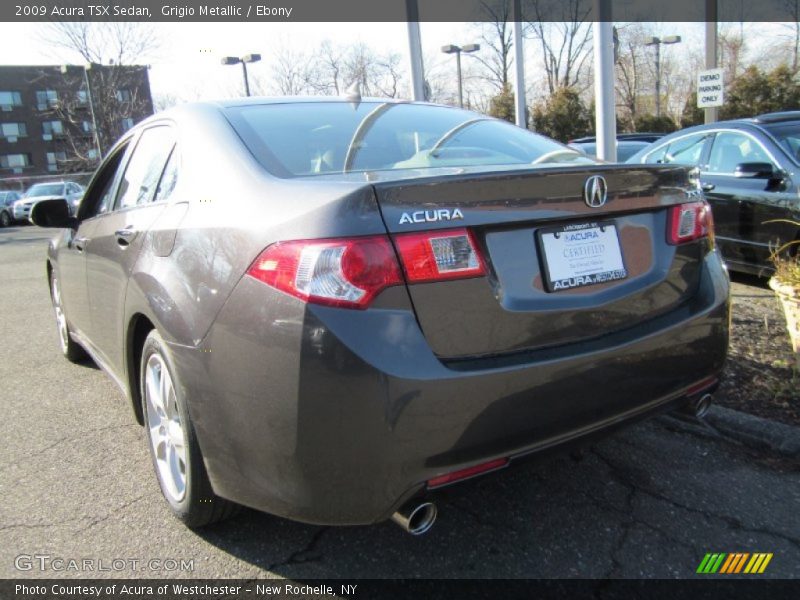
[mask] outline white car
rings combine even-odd
[[[12,216],[15,221],[27,221],[29,217],[31,208],[34,204],[42,200],[63,198],[67,200],[72,214],[75,214],[80,201],[83,196],[84,190],[79,184],[71,181],[63,181],[59,182],[38,183],[31,186],[25,193],[22,198],[13,204]]]

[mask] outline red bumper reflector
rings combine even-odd
[[[501,458],[446,474],[428,480],[427,484],[428,488],[432,488],[441,486],[461,480],[490,471],[499,469],[506,466],[509,462],[509,458]]]
[[[685,394],[687,396],[691,396],[703,391],[714,386],[718,381],[718,377],[710,377],[700,381],[688,388]]]

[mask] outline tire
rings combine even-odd
[[[8,212],[6,211],[0,211],[0,227],[9,227],[12,223],[11,218]]]
[[[84,361],[87,357],[85,350],[76,342],[71,338],[69,325],[62,307],[59,283],[54,271],[50,273],[50,280],[51,298],[55,314],[59,337],[60,348],[64,357],[71,362],[76,363]]]
[[[187,408],[184,389],[179,380],[166,345],[158,332],[154,329],[147,337],[143,345],[140,368],[140,388],[146,435],[153,465],[160,488],[173,514],[190,528],[199,528],[225,519],[237,512],[238,505],[218,497],[213,492]]]

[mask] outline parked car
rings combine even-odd
[[[16,221],[25,221],[29,218],[31,207],[37,202],[47,199],[63,198],[67,200],[72,214],[75,214],[84,192],[83,187],[73,181],[62,181],[58,182],[38,183],[31,186],[25,193],[22,198],[13,204],[13,219]]]
[[[628,163],[661,164],[680,164],[698,168],[700,186],[712,207],[717,242],[729,269],[763,275],[771,272],[770,254],[777,244],[797,239],[797,228],[780,220],[790,219],[796,221],[800,218],[800,110],[766,114],[750,119],[733,120],[687,128],[666,137],[629,159]]]
[[[724,365],[728,340],[728,279],[712,241],[708,210],[684,167],[600,164],[560,144],[502,121],[452,107],[352,97],[343,99],[255,99],[181,106],[152,116],[123,135],[98,169],[74,218],[62,199],[38,202],[31,218],[38,225],[64,228],[49,246],[46,263],[62,354],[79,361],[85,349],[122,389],[145,429],[157,479],[171,510],[190,527],[224,518],[239,504],[313,524],[368,524],[391,518],[413,533],[424,533],[434,521],[436,491],[461,480],[507,467],[549,449],[580,442],[663,411],[684,407],[702,414]]]
[[[637,141],[651,143],[656,141],[665,136],[667,134],[654,132],[634,132],[630,133],[617,133],[616,136],[617,141]],[[583,137],[569,140],[569,143],[576,143],[580,144],[585,143],[596,143],[596,136],[585,136]]]
[[[12,214],[13,210],[13,203],[21,197],[20,192],[8,190],[4,190],[0,192],[0,227],[9,227],[13,222],[13,218]]]
[[[618,139],[616,143],[617,155],[617,162],[624,162],[639,151],[649,146],[651,142],[635,140],[620,140]],[[593,158],[597,156],[596,141],[584,142],[573,141],[567,145]]]

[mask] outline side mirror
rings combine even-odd
[[[740,178],[767,179],[772,179],[776,177],[776,173],[772,164],[764,162],[754,162],[750,163],[742,163],[737,165],[735,169],[735,177]]]
[[[69,204],[65,199],[51,199],[37,202],[32,208],[30,213],[29,220],[34,224],[41,227],[52,228],[77,228],[78,220],[71,216]]]

